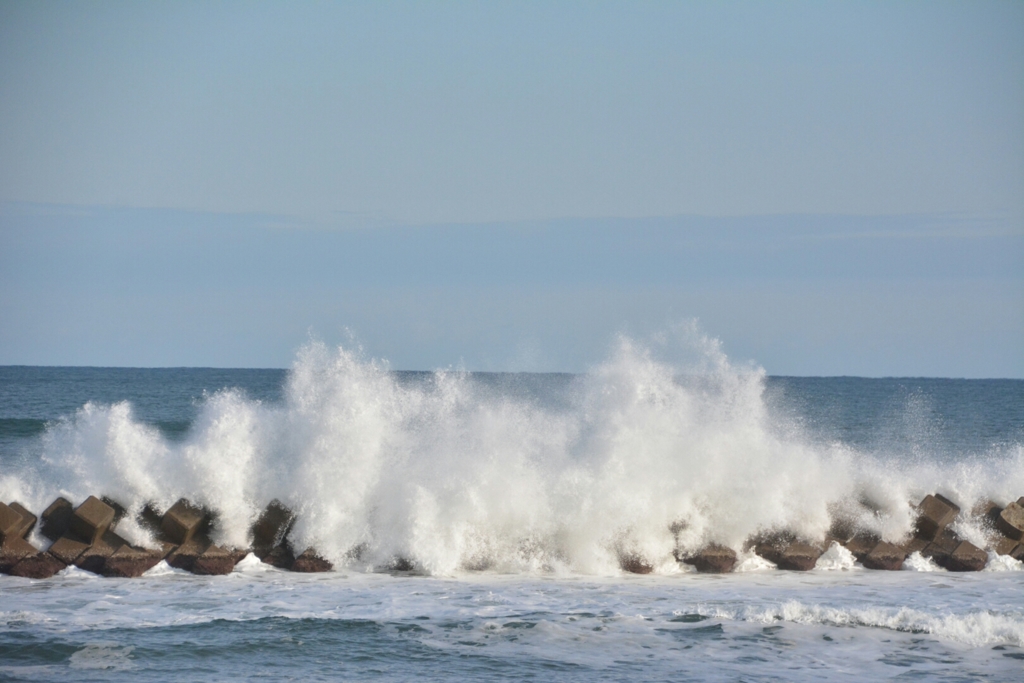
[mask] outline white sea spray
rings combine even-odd
[[[42,469],[0,476],[0,494],[41,509],[58,494],[76,501],[93,494],[108,495],[129,509],[117,532],[136,542],[146,542],[147,532],[134,521],[146,503],[162,511],[183,496],[215,512],[215,541],[224,545],[246,547],[250,527],[265,504],[276,497],[298,513],[291,539],[298,550],[313,546],[338,567],[373,568],[400,556],[430,574],[451,575],[466,571],[619,573],[620,557],[639,557],[662,574],[674,572],[673,549],[693,550],[712,541],[741,551],[751,535],[781,529],[818,540],[839,517],[895,543],[909,535],[915,515],[911,503],[936,490],[956,496],[965,509],[984,498],[1004,502],[1024,487],[1024,454],[1019,447],[987,461],[945,465],[933,460],[899,461],[862,453],[844,444],[817,444],[772,412],[764,396],[764,370],[730,364],[715,340],[690,335],[691,363],[673,364],[659,358],[654,349],[623,337],[607,361],[574,380],[567,404],[556,406],[488,389],[466,372],[442,371],[419,383],[402,383],[384,362],[364,359],[358,351],[312,343],[301,350],[289,375],[282,403],[264,404],[231,389],[206,395],[185,438],[171,441],[135,417],[130,403],[88,404],[50,427],[43,436]],[[849,559],[830,549],[819,567],[848,568]],[[972,540],[986,531],[974,521],[961,520],[956,529]],[[764,563],[744,554],[737,570],[761,568]],[[908,567],[928,566],[911,557]]]

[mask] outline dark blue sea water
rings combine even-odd
[[[859,507],[863,523],[891,538],[910,531],[912,502],[937,489],[968,507],[985,498],[1004,503],[1024,494],[1024,380],[779,378],[720,365],[701,375],[625,351],[588,374],[397,373],[346,352],[310,347],[290,370],[158,369],[0,367],[0,500],[19,500],[38,511],[56,496],[110,495],[131,509],[187,496],[217,510],[221,541],[243,543],[253,516],[272,496],[288,502],[303,520],[293,533],[335,561],[336,572],[309,576],[277,571],[251,559],[227,577],[199,577],[162,567],[136,580],[104,579],[73,568],[42,582],[0,575],[0,680],[499,680],[797,680],[836,679],[1019,680],[1024,668],[1024,570],[1010,561],[990,562],[989,572],[957,575],[920,564],[902,572],[871,572],[832,552],[809,574],[775,571],[746,554],[737,573],[717,577],[691,573],[671,558],[670,522],[685,519],[695,544],[711,540],[743,548],[743,539],[761,528],[787,528],[811,535],[824,529],[837,506]],[[623,549],[644,555],[657,569],[647,577],[622,573],[615,558]],[[416,563],[411,575],[381,571],[398,554]],[[964,519],[960,533],[981,539],[986,530]],[[357,561],[347,552],[359,543],[369,550]]]

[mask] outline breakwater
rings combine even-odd
[[[164,511],[146,504],[133,520],[149,537],[142,542],[130,542],[116,532],[128,511],[112,498],[91,496],[76,506],[62,496],[37,515],[16,501],[0,504],[0,573],[36,579],[48,578],[71,565],[106,577],[138,577],[163,561],[173,567],[203,575],[227,574],[250,553],[276,568],[299,572],[326,572],[336,568],[314,548],[296,547],[289,535],[297,519],[294,512],[277,500],[269,502],[250,529],[247,547],[222,547],[211,540],[217,523],[216,513],[181,499]],[[806,538],[788,530],[766,530],[747,539],[740,549],[711,543],[692,551],[677,543],[673,556],[677,562],[704,573],[727,573],[733,570],[741,554],[753,554],[783,570],[802,571],[813,569],[826,550],[841,547],[867,569],[898,570],[915,555],[950,571],[980,571],[995,556],[1006,556],[1024,562],[1024,497],[1003,506],[989,501],[963,511],[957,503],[938,493],[929,494],[914,507],[916,518],[912,535],[895,543],[857,526],[854,516],[836,514],[824,538]],[[617,548],[618,563],[624,572],[642,574],[654,572],[656,559],[635,551]],[[379,571],[412,572],[422,569],[415,557],[396,557],[366,568]],[[980,545],[961,537],[954,528],[959,520],[981,530],[984,542]],[[356,546],[346,555],[351,564],[360,564],[361,547]],[[678,522],[669,529],[678,538],[687,528],[686,522]],[[37,547],[29,538],[48,540],[46,547]],[[481,570],[488,566],[480,562],[462,569]]]

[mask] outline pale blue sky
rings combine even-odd
[[[370,354],[390,358],[394,367],[579,370],[600,359],[618,330],[644,334],[695,316],[737,358],[755,360],[775,374],[1024,376],[1024,2],[924,3],[82,3],[2,2],[0,17],[0,363],[155,365],[285,366],[310,329],[332,342],[351,328]]]

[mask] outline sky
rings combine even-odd
[[[760,364],[771,374],[1024,377],[1024,2],[427,3],[33,2],[0,2],[0,364],[285,367],[311,335],[333,343],[357,343],[398,369],[584,370],[603,358],[619,333],[646,337],[694,319],[738,361]]]

